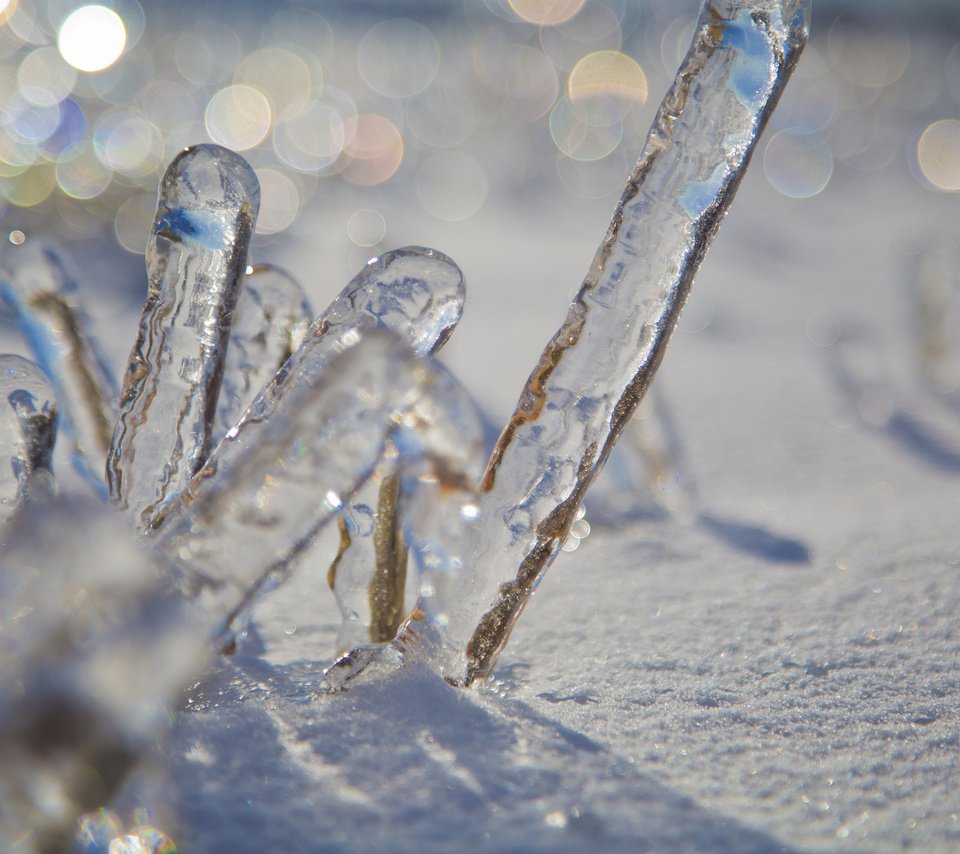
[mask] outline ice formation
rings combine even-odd
[[[5,301],[15,309],[23,332],[39,365],[53,381],[64,427],[73,439],[73,464],[101,493],[104,489],[102,467],[110,443],[115,415],[112,409],[115,386],[89,332],[89,323],[81,306],[76,281],[55,248],[35,239],[25,240],[21,232],[16,232],[0,259],[0,293]]]
[[[41,251],[38,263],[18,245],[2,278],[40,359],[57,381],[57,395],[89,470],[105,450],[110,503],[117,513],[58,499],[42,506],[27,500],[38,473],[48,471],[55,410],[40,380],[21,364],[9,395],[4,433],[12,452],[3,484],[19,516],[4,534],[2,673],[18,690],[0,710],[0,741],[7,757],[0,772],[5,833],[33,832],[42,845],[62,838],[77,814],[109,796],[165,707],[213,651],[208,639],[230,649],[257,599],[288,577],[322,525],[341,518],[341,552],[329,575],[342,609],[375,643],[351,648],[326,673],[333,690],[380,663],[393,667],[411,655],[428,660],[452,684],[466,686],[489,675],[521,611],[578,520],[582,499],[653,379],[700,263],[738,187],[756,142],[805,44],[810,9],[806,0],[722,0],[705,4],[689,52],[665,98],[600,248],[563,325],[545,348],[481,478],[481,419],[467,393],[430,355],[446,339],[462,312],[463,282],[457,266],[438,252],[412,247],[374,259],[310,328],[303,294],[279,271],[246,266],[259,199],[257,178],[242,158],[218,146],[198,145],[179,155],[162,179],[159,208],[147,251],[148,295],[124,380],[112,442],[103,447],[110,394],[57,264]],[[31,527],[58,526],[59,539],[44,547],[44,563],[54,566],[47,580],[24,539]],[[399,600],[406,549],[417,570],[417,601],[404,621]],[[53,758],[42,753],[32,721],[57,723]],[[103,791],[83,792],[81,769],[100,768]],[[97,592],[86,605],[66,608],[80,590]]]
[[[107,478],[112,500],[142,525],[149,525],[165,504],[200,469],[210,451],[215,411],[221,384],[231,326],[259,204],[259,183],[252,168],[239,156],[216,146],[200,146],[187,149],[174,160],[161,181],[160,202],[147,248],[148,294],[141,316],[137,339],[129,359],[119,402],[119,415],[107,459]]]

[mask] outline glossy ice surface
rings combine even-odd
[[[54,383],[65,430],[74,444],[73,463],[98,491],[103,491],[103,461],[110,443],[115,417],[113,402],[116,394],[115,385],[89,333],[90,323],[80,304],[77,284],[57,251],[38,238],[18,238],[5,246],[0,258],[0,291],[4,300],[17,312],[22,330],[36,360]]]
[[[137,339],[130,356],[120,398],[119,416],[106,466],[111,499],[142,525],[148,525],[166,502],[199,470],[210,450],[216,409],[234,310],[247,263],[247,250],[259,207],[260,191],[255,172],[241,157],[216,145],[198,145],[182,152],[169,167],[161,183],[159,204],[151,238],[147,247],[148,295],[141,317]]]

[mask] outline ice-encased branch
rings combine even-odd
[[[470,487],[479,476],[480,419],[469,397],[438,363],[419,357],[394,335],[383,330],[345,330],[339,344],[340,354],[332,357],[320,338],[308,338],[275,381],[262,392],[188,486],[169,507],[164,521],[148,540],[174,558],[182,573],[180,587],[188,597],[203,597],[215,602],[214,610],[229,620],[258,596],[285,580],[298,556],[372,472],[389,439],[397,448],[405,488],[411,493],[438,489],[463,492],[463,502],[476,503]],[[413,541],[439,545],[414,530]],[[446,534],[452,540],[466,541],[460,529]],[[452,552],[455,547],[441,540],[442,547]]]
[[[217,405],[216,440],[234,426],[255,396],[301,344],[313,320],[313,312],[301,287],[289,273],[273,265],[259,264],[248,268],[235,310],[225,359],[222,384]]]
[[[119,414],[107,463],[107,477],[111,498],[142,526],[148,526],[167,501],[179,492],[202,465],[210,450],[217,403],[233,315],[259,205],[260,189],[255,173],[242,157],[217,145],[199,145],[186,149],[171,163],[161,182],[157,215],[147,247],[148,293],[140,321],[138,336],[129,359],[119,403]]]
[[[104,512],[101,501],[57,499],[25,505],[6,538],[0,582],[0,760],[0,850],[31,852],[69,851],[78,816],[108,802],[139,757],[154,746],[156,734],[169,719],[170,706],[208,661],[207,629],[200,612],[170,590],[148,550],[142,549],[118,514]]]
[[[658,112],[645,144],[588,274],[562,326],[544,350],[492,455],[484,479],[483,532],[468,575],[480,576],[464,581],[460,608],[450,615],[449,636],[463,642],[463,658],[446,664],[468,684],[489,674],[519,614],[563,543],[585,493],[654,376],[688,294],[695,273],[739,185],[757,141],[805,45],[809,27],[809,0],[727,0],[705,3],[690,49]]]
[[[308,370],[312,373],[321,373],[333,358],[354,340],[357,332],[381,329],[391,331],[421,356],[433,353],[445,342],[462,316],[465,297],[465,286],[462,271],[448,256],[434,249],[409,246],[387,252],[370,260],[307,330],[302,343],[262,390],[263,401],[268,401],[283,393],[282,386],[289,376]],[[327,574],[336,577],[335,591],[341,604],[365,584],[377,563],[371,538],[356,536],[345,543],[340,559],[344,572]],[[222,649],[231,649],[247,615],[242,609],[220,638]],[[395,478],[395,454],[388,454],[381,466],[380,480]],[[374,482],[365,485],[357,501],[367,502],[371,493],[375,501],[382,484]],[[240,423],[256,416],[256,401],[249,413],[241,416]],[[348,502],[342,515],[354,515],[354,502]],[[393,626],[394,632],[403,615],[399,614]],[[155,524],[162,522],[162,515],[156,518]]]
[[[42,241],[29,237],[22,242],[5,247],[0,264],[0,290],[4,300],[17,311],[20,326],[36,360],[53,382],[64,428],[73,438],[73,462],[76,469],[87,478],[101,495],[105,492],[103,464],[113,433],[115,384],[91,334],[89,321],[80,303],[79,289],[64,260],[56,250]]]

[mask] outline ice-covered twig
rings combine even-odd
[[[242,157],[216,145],[200,145],[184,150],[169,167],[162,180],[157,214],[147,249],[148,295],[140,320],[138,336],[130,356],[120,398],[119,415],[106,466],[111,499],[131,514],[138,525],[146,527],[202,466],[210,450],[215,413],[234,310],[259,205],[259,186],[255,173]]]
[[[28,508],[7,544],[0,581],[0,682],[13,688],[0,697],[0,842],[30,831],[42,850],[59,850],[75,816],[106,801],[145,747],[177,692],[208,662],[210,634],[236,611],[288,576],[295,558],[320,526],[331,519],[381,458],[388,438],[396,449],[402,489],[409,497],[404,530],[424,574],[422,632],[389,649],[399,659],[415,650],[433,652],[431,627],[443,617],[443,577],[460,566],[467,530],[476,520],[475,484],[480,476],[480,418],[471,400],[441,365],[418,356],[393,334],[376,330],[344,333],[341,354],[312,363],[308,350],[257,409],[264,417],[243,419],[177,500],[161,529],[136,541],[115,514],[103,513],[100,505],[55,501],[34,514]],[[92,769],[98,785],[88,785]]]
[[[4,524],[28,499],[37,494],[47,496],[53,491],[52,454],[57,434],[58,412],[54,392],[44,372],[34,363],[15,355],[0,355],[0,525]]]
[[[435,352],[447,339],[462,315],[465,295],[463,274],[449,257],[435,250],[415,246],[393,250],[369,261],[358,274],[307,330],[302,344],[269,382],[239,423],[266,417],[258,408],[284,394],[283,387],[290,377],[305,373],[316,375],[326,370],[333,358],[356,338],[357,332],[373,329],[389,329],[421,356]],[[375,542],[361,535],[346,541],[341,560],[344,571],[333,586],[340,598],[348,598],[360,589],[367,590],[372,581],[402,591],[402,580],[389,573],[377,572]],[[381,595],[373,604],[373,620],[390,621],[395,631],[402,615],[389,617],[391,592],[377,590]],[[390,459],[386,459],[376,483],[366,488],[378,503],[377,492],[395,476]],[[243,629],[242,620],[236,625],[227,627],[223,634],[225,648],[231,648],[237,633]],[[161,524],[164,513],[160,512],[154,519],[153,525]],[[396,525],[384,515],[383,524]],[[343,512],[354,512],[348,505]],[[237,616],[245,617],[242,609]]]
[[[462,659],[447,662],[447,672],[457,671],[466,685],[489,674],[526,602],[562,545],[584,495],[650,383],[664,353],[695,274],[743,176],[757,140],[779,98],[806,41],[809,23],[809,0],[722,0],[704,4],[691,47],[657,114],[646,143],[584,283],[571,306],[566,321],[545,349],[495,450],[484,477],[483,534],[463,583],[461,606],[451,615],[447,631],[451,640],[462,641]]]
[[[21,234],[5,248],[0,263],[1,290],[4,300],[16,309],[22,330],[36,360],[53,381],[64,427],[73,438],[73,461],[76,468],[101,494],[105,493],[103,465],[113,432],[115,385],[90,333],[90,324],[81,306],[76,283],[58,252],[44,242]]]
[[[264,384],[269,381],[302,342],[313,319],[313,312],[301,287],[289,273],[273,265],[259,264],[248,268],[236,305],[224,367],[223,381],[217,405],[217,441],[234,425]]]
[[[406,552],[399,521],[399,482],[396,471],[396,454],[388,451],[373,477],[344,509],[340,517],[340,549],[328,571],[328,581],[344,617],[339,642],[345,648],[354,643],[386,641],[393,638],[403,618],[403,592],[406,576]],[[443,345],[462,316],[465,294],[463,275],[455,263],[439,251],[407,246],[371,260],[316,322],[310,334],[331,336],[330,341],[336,342],[336,329],[385,328],[397,334],[421,357],[435,352]]]

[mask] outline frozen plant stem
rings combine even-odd
[[[415,506],[434,507],[438,492],[475,508],[476,498],[471,486],[480,475],[476,465],[482,440],[481,421],[468,396],[437,362],[419,357],[396,336],[383,330],[352,331],[341,342],[342,354],[331,358],[319,338],[308,339],[298,352],[295,371],[287,366],[276,382],[262,392],[181,495],[170,506],[164,521],[148,540],[173,557],[180,571],[179,587],[187,597],[205,602],[214,618],[225,619],[225,628],[259,596],[286,580],[300,554],[372,472],[390,440],[397,449],[403,487]],[[453,552],[467,541],[464,530],[476,514],[454,515],[447,530],[433,528],[443,514],[438,510],[425,519],[411,512],[409,537],[434,555],[444,549],[438,572],[454,561]]]
[[[465,287],[462,272],[450,258],[436,250],[412,246],[391,251],[369,261],[323,313],[299,336],[302,340],[277,373],[270,371],[270,378],[259,395],[228,433],[224,444],[228,446],[242,433],[243,441],[251,442],[249,422],[263,421],[267,411],[299,375],[317,376],[327,370],[336,355],[354,344],[358,334],[374,329],[389,330],[421,357],[435,352],[447,339],[463,314]],[[365,597],[374,565],[374,551],[371,539],[356,535],[351,539],[340,556],[344,567],[363,567],[363,572],[342,572],[334,587],[341,604],[359,591]],[[218,641],[225,651],[233,647],[237,634],[243,630],[248,613],[241,609],[234,616]],[[253,344],[242,328],[233,335],[239,338],[243,351],[248,352]],[[154,515],[152,526],[159,526],[164,519],[165,510]],[[378,491],[379,483],[364,486],[364,494]],[[389,460],[380,467],[390,477]],[[241,378],[233,374],[232,385],[240,386]],[[355,511],[352,504],[343,509],[344,515]],[[254,287],[262,283],[254,274]],[[314,503],[319,506],[322,502],[320,495]]]
[[[660,109],[592,265],[562,327],[550,341],[530,378],[489,462],[483,481],[482,534],[463,580],[459,607],[450,616],[447,633],[466,658],[445,663],[466,685],[489,675],[516,621],[564,541],[585,494],[653,378],[689,292],[692,280],[743,176],[756,143],[789,78],[809,35],[809,0],[720,0],[704,4],[691,47]]]
[[[21,232],[20,239],[4,249],[0,281],[3,299],[16,310],[21,328],[37,362],[54,382],[66,430],[73,438],[73,466],[92,483],[99,493],[104,494],[103,464],[113,432],[115,385],[89,333],[90,323],[81,307],[77,285],[60,255],[51,247],[33,238],[25,239]]]
[[[119,414],[106,468],[109,489],[112,500],[131,514],[138,526],[147,527],[169,499],[180,492],[205,461],[211,446],[214,420],[233,314],[259,205],[260,189],[255,173],[242,157],[216,145],[199,145],[187,149],[174,160],[162,179],[157,214],[147,248],[148,294],[141,317],[137,340],[130,356],[120,398]]]
[[[286,271],[269,264],[248,267],[236,305],[224,367],[223,380],[217,407],[217,423],[218,439],[234,425],[258,392],[302,343],[313,318],[311,307],[301,287]]]

